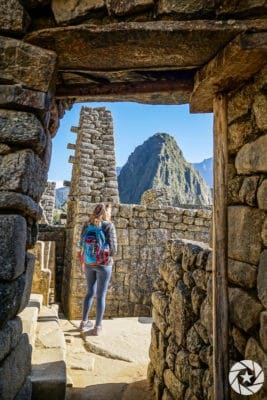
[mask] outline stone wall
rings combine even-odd
[[[266,112],[267,106],[266,86],[267,80],[267,68],[265,68],[238,90],[230,93],[228,107],[228,149],[229,153],[228,184],[228,255],[229,259],[228,263],[230,328],[231,335],[229,339],[233,351],[230,355],[231,366],[236,360],[250,359],[259,363],[265,370],[265,377],[267,376],[267,218],[266,214],[267,208],[267,116]],[[267,395],[262,389],[255,398],[264,399]],[[267,391],[267,382],[265,378],[265,389]]]
[[[212,355],[212,288],[211,283],[212,253],[210,248],[200,243],[184,240],[170,240],[167,244],[166,256],[163,262],[159,263],[159,270],[160,276],[155,282],[152,297],[153,310],[152,308],[153,323],[151,335],[150,356],[150,362],[148,368],[148,378],[154,390],[156,400],[174,400],[178,399],[189,400],[198,399],[213,400]]]
[[[105,316],[119,316],[123,317],[130,316],[151,316],[151,297],[153,281],[158,277],[158,266],[162,261],[167,239],[173,239],[184,238],[209,242],[211,219],[211,210],[192,210],[168,207],[114,204],[112,214],[112,218],[116,227],[118,239],[118,253],[115,259],[112,278],[107,297],[106,310]],[[95,206],[89,203],[83,214],[80,214],[80,222],[76,224],[74,228],[77,233],[74,239],[67,231],[66,260],[70,259],[72,250],[71,274],[64,270],[64,277],[63,288],[65,293],[64,306],[72,319],[80,318],[83,298],[86,290],[86,284],[84,276],[80,270],[80,263],[76,254],[76,244],[78,240],[83,223],[89,219],[87,215]],[[67,294],[65,290],[68,282],[70,285]]]
[[[23,7],[17,2],[0,2],[1,16],[5,20],[1,26],[1,32],[7,27],[6,33],[13,37],[0,37],[1,54],[0,117],[0,261],[0,399],[31,398],[31,384],[28,378],[31,368],[31,349],[27,335],[22,334],[22,327],[20,319],[15,316],[27,306],[31,290],[32,278],[34,267],[34,256],[28,252],[34,245],[37,239],[37,221],[41,215],[41,209],[38,203],[45,188],[51,153],[51,140],[49,125],[53,119],[51,115],[51,94],[48,95],[55,68],[56,54],[26,43],[20,40],[27,20],[27,14]],[[13,13],[17,5],[20,10],[17,15]]]

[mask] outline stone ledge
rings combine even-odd
[[[29,341],[33,348],[34,349],[37,324],[38,315],[42,304],[43,298],[44,297],[40,294],[31,294],[30,299],[30,300],[27,306],[19,315],[22,321],[23,328],[23,332],[28,334],[29,338]]]
[[[32,359],[32,371],[31,375],[32,387],[32,400],[47,400],[48,398],[51,400],[64,400],[67,381],[66,370],[66,364],[65,360],[66,356],[66,347],[64,335],[58,323],[58,318],[57,314],[54,310],[47,307],[42,307],[39,316],[37,325],[35,347]]]

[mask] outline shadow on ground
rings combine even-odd
[[[146,380],[142,380],[128,384],[123,382],[117,383],[112,383],[100,384],[84,387],[86,388],[68,388],[67,393],[66,400],[127,400],[153,400],[152,392]]]

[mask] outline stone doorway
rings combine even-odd
[[[244,358],[255,358],[261,365],[266,366],[266,268],[266,157],[266,120],[264,111],[266,103],[266,6],[245,1],[239,4],[221,0],[211,3],[204,0],[198,8],[192,0],[186,6],[166,0],[141,0],[133,3],[112,1],[96,1],[93,5],[83,1],[73,7],[65,7],[61,1],[14,1],[7,5],[3,2],[0,45],[2,50],[1,77],[1,185],[0,189],[2,266],[1,270],[1,332],[10,344],[1,353],[1,371],[7,371],[0,383],[1,397],[10,399],[30,393],[30,349],[27,339],[21,333],[21,325],[15,317],[25,306],[29,297],[34,258],[26,251],[35,245],[37,237],[37,221],[41,214],[38,202],[45,187],[47,171],[51,154],[51,139],[57,131],[58,120],[73,101],[119,98],[146,102],[183,103],[190,102],[192,112],[214,112],[217,116],[215,149],[220,180],[215,202],[217,221],[215,225],[214,246],[215,254],[214,273],[216,285],[220,290],[215,294],[214,311],[218,318],[214,331],[217,354],[215,349],[214,379],[215,383],[214,396],[216,400],[229,398],[227,374],[229,367],[227,357],[227,343],[234,343],[235,351],[230,354],[233,360]],[[170,372],[158,382],[171,386]],[[19,359],[17,374],[12,373],[14,359]],[[15,341],[11,343],[12,331],[10,323],[17,333]],[[224,299],[222,319],[218,312],[221,308],[220,299]],[[247,268],[250,278],[239,272]],[[223,331],[222,347],[218,339]],[[231,328],[228,336],[227,322]],[[225,166],[228,157],[227,175]]]

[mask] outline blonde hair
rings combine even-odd
[[[94,225],[99,226],[106,216],[106,210],[109,208],[111,208],[111,204],[105,204],[101,203],[97,205],[93,211],[92,215],[89,218],[89,223]]]

